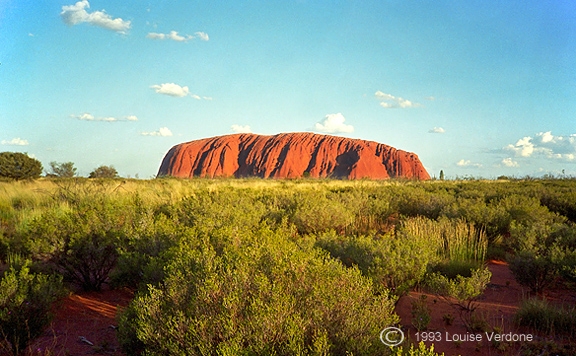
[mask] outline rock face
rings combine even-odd
[[[402,177],[424,180],[431,178],[416,154],[400,150],[377,142],[309,133],[285,133],[271,136],[251,134],[235,134],[202,139],[176,145],[166,154],[158,172],[158,176],[193,177],[248,177],[253,176],[265,178],[299,178],[305,176],[357,179],[361,178],[382,179]]]

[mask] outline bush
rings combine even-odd
[[[396,236],[390,235],[369,237],[365,236],[354,237],[350,236],[345,237],[336,235],[334,231],[318,236],[316,245],[330,252],[331,256],[337,258],[348,267],[357,266],[365,276],[370,277],[379,288],[384,288],[396,295],[401,295],[406,293],[424,277],[428,263],[434,258],[434,250],[425,239],[418,239],[400,232]]]
[[[530,288],[532,292],[539,294],[553,282],[558,270],[547,255],[538,255],[530,251],[522,251],[509,260],[509,267],[517,282],[522,285]]]
[[[571,337],[576,335],[576,307],[572,306],[568,307],[560,307],[552,305],[545,300],[533,298],[523,302],[515,316],[515,322],[519,325],[529,327],[542,332],[553,335],[557,334],[566,335]]]
[[[398,347],[393,350],[393,356],[444,356],[444,353],[439,354],[434,351],[434,347],[433,343],[430,347],[427,347],[423,341],[418,344],[416,349],[412,343],[409,349],[404,349],[402,345]]]
[[[29,179],[34,179],[39,178],[42,172],[42,164],[36,159],[29,157],[27,154],[15,152],[2,152],[0,155],[0,177],[2,177],[16,180]]]
[[[227,355],[250,354],[299,355],[318,354],[344,354],[349,351],[359,355],[382,354],[387,348],[378,339],[379,331],[399,320],[393,312],[395,302],[386,295],[374,296],[371,281],[361,276],[358,270],[345,268],[338,262],[313,249],[300,249],[281,234],[264,228],[256,232],[237,235],[236,243],[224,246],[218,253],[205,238],[189,239],[177,249],[173,262],[166,267],[166,280],[157,287],[149,286],[147,290],[138,294],[120,319],[119,337],[124,350],[131,355],[143,351],[148,355],[193,355],[214,354]]]
[[[9,270],[5,272],[0,281],[0,337],[0,350],[16,355],[24,350],[29,341],[40,335],[51,319],[50,311],[52,302],[62,295],[61,279],[49,275],[30,273],[30,261],[25,261],[19,266],[12,265]]]
[[[473,270],[470,277],[465,277],[458,275],[453,280],[439,273],[432,273],[426,277],[426,285],[431,292],[437,294],[454,307],[458,309],[462,320],[468,329],[472,331],[473,321],[473,313],[477,307],[476,300],[483,292],[490,281],[491,277],[491,272],[486,267]],[[452,301],[452,298],[456,300],[456,302]]]
[[[103,165],[98,167],[91,172],[90,171],[89,178],[116,178],[119,176],[117,170],[112,166],[107,166]]]
[[[99,290],[108,280],[109,274],[116,264],[118,256],[118,249],[122,247],[125,242],[126,225],[130,224],[132,211],[126,206],[119,204],[114,204],[108,199],[104,197],[87,196],[74,204],[70,209],[56,209],[50,210],[32,220],[26,230],[22,232],[28,252],[35,259],[50,262],[57,272],[64,276],[65,281],[75,284],[86,290]]]

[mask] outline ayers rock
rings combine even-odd
[[[158,176],[191,177],[248,177],[253,176],[265,178],[297,178],[305,176],[357,179],[361,178],[382,179],[401,177],[424,180],[431,178],[416,154],[396,149],[392,147],[372,141],[309,133],[284,133],[270,136],[244,133],[221,136],[197,140],[179,144],[171,148],[165,156],[158,171]]]

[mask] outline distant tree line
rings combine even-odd
[[[40,161],[32,157],[25,153],[15,152],[0,152],[0,178],[12,179],[15,180],[36,179],[40,177],[43,171],[43,167]],[[60,162],[52,161],[50,164],[50,171],[45,173],[46,177],[57,178],[72,178],[77,176],[77,169],[72,162]],[[88,178],[118,178],[119,174],[113,166],[101,165],[90,172]]]

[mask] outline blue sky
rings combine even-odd
[[[417,153],[432,177],[443,170],[448,178],[562,174],[576,175],[576,3],[572,1],[272,1],[121,1],[103,0],[63,1],[0,0],[0,151],[28,152],[48,167],[50,162],[74,162],[80,175],[86,176],[99,165],[114,165],[122,176],[153,178],[165,153],[175,144],[202,138],[246,131],[262,134],[310,131],[375,141]]]

